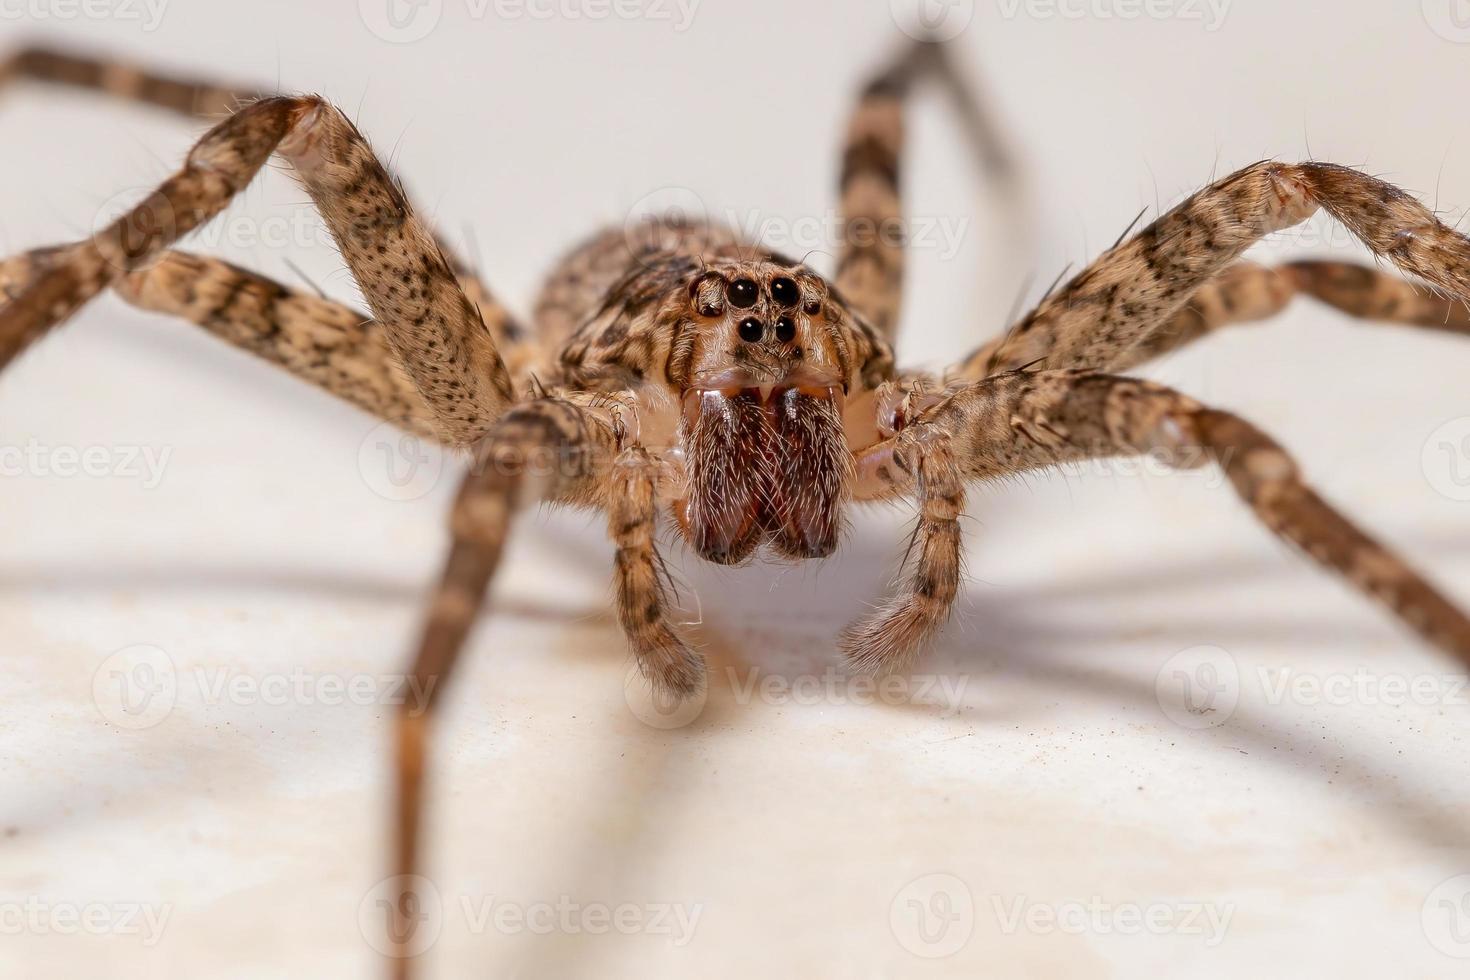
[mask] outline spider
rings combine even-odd
[[[1359,318],[1470,334],[1470,243],[1405,192],[1358,171],[1327,163],[1258,162],[1209,185],[1115,245],[1004,332],[939,375],[896,369],[892,348],[903,281],[903,244],[892,236],[846,235],[832,278],[712,224],[679,221],[604,232],[571,251],[553,270],[534,308],[534,330],[523,327],[423,221],[358,129],[323,97],[262,95],[48,50],[26,49],[0,64],[0,83],[23,79],[85,87],[195,116],[226,115],[194,145],[183,167],[125,215],[84,242],[28,252],[0,263],[0,366],[108,289],[142,309],[184,318],[381,418],[469,453],[470,464],[450,514],[452,542],[409,670],[435,704],[478,615],[516,512],[540,502],[602,510],[614,545],[617,614],[639,668],[662,696],[688,698],[704,684],[704,662],[675,625],[654,534],[663,516],[701,559],[731,565],[761,554],[793,562],[826,557],[837,547],[847,503],[912,499],[919,514],[897,594],[838,640],[855,670],[901,671],[947,619],[961,580],[961,519],[967,485],[1086,459],[1156,453],[1180,468],[1216,464],[1267,528],[1384,605],[1430,642],[1470,664],[1470,620],[1400,558],[1340,515],[1303,481],[1289,454],[1250,422],[1124,372],[1229,325],[1269,318],[1300,293]],[[371,310],[370,315],[217,260],[173,249],[174,243],[218,214],[273,156],[285,162],[322,214]],[[921,41],[887,64],[859,94],[841,169],[841,205],[849,230],[899,221],[904,110],[918,81],[935,80],[955,99],[976,149],[1003,166],[977,102],[943,46]],[[401,946],[411,936],[431,713],[402,710],[396,719],[395,930]],[[1253,242],[1306,220],[1321,208],[1352,231],[1371,251],[1432,288],[1357,264],[1305,260],[1269,268],[1240,260]],[[409,976],[410,956],[391,959],[394,976]]]

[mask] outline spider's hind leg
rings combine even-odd
[[[1004,337],[975,351],[950,373],[954,378],[972,381],[1027,365],[1050,369],[1082,368],[1107,371],[1131,362],[1134,349],[1152,344],[1151,335],[1165,329],[1201,288],[1231,267],[1246,249],[1268,235],[1297,225],[1321,210],[1345,226],[1375,254],[1455,300],[1470,301],[1470,239],[1440,221],[1433,212],[1404,191],[1364,173],[1329,163],[1290,164],[1269,160],[1253,164],[1201,190],[1099,258],[1019,322]],[[1297,286],[1313,291],[1312,276],[1301,276]],[[1323,299],[1336,294],[1318,282]]]
[[[1006,188],[1005,201],[1018,205],[1024,198],[1019,187],[1019,172],[997,127],[971,83],[954,62],[952,45],[920,40],[907,45],[898,57],[868,80],[848,121],[840,179],[842,238],[835,282],[842,295],[891,342],[895,339],[902,296],[906,246],[900,183],[904,150],[906,105],[917,82],[934,80],[952,104],[974,156],[987,179]]]
[[[1114,370],[1126,370],[1183,347],[1229,325],[1259,321],[1280,312],[1295,295],[1306,295],[1360,320],[1411,326],[1470,336],[1470,305],[1368,265],[1334,261],[1302,260],[1270,268],[1242,261],[1201,287],[1184,308],[1110,367]]]

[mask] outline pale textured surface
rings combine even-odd
[[[820,568],[717,570],[675,558],[702,611],[714,682],[702,714],[669,732],[643,724],[624,698],[627,654],[611,618],[601,521],[573,515],[525,523],[443,718],[429,863],[446,906],[443,934],[426,959],[430,976],[1153,976],[1462,976],[1451,905],[1466,889],[1433,889],[1470,869],[1470,696],[1395,707],[1361,695],[1331,706],[1272,696],[1280,668],[1314,677],[1447,678],[1451,669],[1375,610],[1274,543],[1213,474],[1139,476],[1094,470],[971,493],[969,585],[959,618],[922,670],[961,690],[961,707],[866,704],[851,693],[784,699],[779,685],[839,668],[831,636],[883,590],[902,547],[905,514],[861,516],[842,555]],[[162,479],[6,475],[0,482],[0,628],[7,667],[0,691],[0,975],[217,977],[360,976],[378,967],[358,928],[357,907],[384,869],[387,709],[211,696],[222,676],[348,678],[399,670],[439,557],[451,472],[413,503],[384,500],[359,464],[370,421],[190,329],[104,300],[0,380],[0,444],[170,451]],[[492,288],[523,311],[554,253],[663,185],[693,187],[711,211],[756,224],[825,215],[851,89],[898,36],[881,4],[704,2],[685,34],[664,23],[469,20],[453,0],[429,40],[390,47],[364,30],[350,5],[258,3],[230,14],[203,0],[173,0],[153,34],[126,22],[38,23],[35,34],[327,94],[345,104],[452,236],[472,226]],[[1266,154],[1358,164],[1449,208],[1470,207],[1470,154],[1453,125],[1470,47],[1438,37],[1413,4],[1236,2],[1218,32],[1191,21],[1009,18],[986,2],[962,41],[1031,163],[1043,210],[1034,262],[979,214],[955,255],[914,254],[904,352],[936,362],[998,327],[1028,272],[1040,283],[1106,246],[1138,211]],[[1294,450],[1325,495],[1407,552],[1457,596],[1470,599],[1470,505],[1435,490],[1458,488],[1433,432],[1465,414],[1470,350],[1456,340],[1361,326],[1302,304],[1268,327],[1246,327],[1167,360],[1150,375],[1250,418]],[[7,252],[84,234],[112,196],[171,171],[193,130],[164,116],[32,89],[4,96],[0,247]],[[298,221],[300,193],[273,176],[192,246],[288,279],[287,258],[349,298],[339,259]],[[474,928],[485,903],[555,903],[672,903],[701,909],[692,939]],[[180,694],[169,716],[141,732],[110,727],[92,701],[92,676],[109,654],[136,643],[160,646],[173,661]],[[967,170],[941,107],[927,104],[915,122],[910,213],[953,221],[971,213]],[[917,877],[955,876],[974,898],[973,936],[949,958],[917,958],[893,931]],[[1227,650],[1240,676],[1237,710],[1173,723],[1154,692],[1176,654],[1203,645]],[[1231,916],[1222,941],[1211,946],[1208,920],[1156,937],[1080,922],[1008,926],[1021,913],[1076,903],[1186,915],[1194,902]],[[96,904],[172,910],[161,937],[57,935],[58,909]],[[1362,254],[1322,220],[1252,255]],[[50,932],[20,917],[31,898],[49,909]]]

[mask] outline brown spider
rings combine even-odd
[[[182,169],[123,217],[85,242],[27,253],[0,263],[0,365],[108,288],[141,308],[181,316],[380,417],[474,454],[451,516],[453,542],[411,670],[420,689],[440,694],[479,610],[516,510],[540,501],[603,509],[616,545],[617,610],[640,669],[662,694],[687,697],[704,683],[704,662],[671,624],[654,529],[664,510],[697,554],[716,563],[744,562],[763,546],[788,561],[824,557],[837,546],[844,503],[914,497],[920,510],[906,583],[889,603],[840,639],[856,669],[901,670],[947,618],[960,582],[960,518],[967,483],[1098,457],[1157,452],[1180,467],[1217,463],[1267,527],[1378,600],[1435,645],[1470,663],[1470,621],[1397,556],[1357,529],[1304,484],[1288,454],[1249,423],[1162,386],[1117,375],[1228,324],[1269,317],[1302,292],[1360,318],[1470,333],[1470,244],[1406,193],[1335,164],[1260,162],[1212,184],[1111,249],[994,341],[968,355],[942,377],[896,371],[891,350],[902,277],[903,247],[889,236],[847,236],[833,281],[720,227],[682,223],[602,233],[558,264],[535,307],[535,331],[524,330],[424,224],[354,125],[319,96],[262,97],[54,52],[29,49],[0,64],[0,81],[26,78],[86,87],[200,116],[236,110],[199,140]],[[372,317],[219,261],[172,250],[175,241],[218,214],[274,154],[287,162],[323,215],[372,310]],[[842,175],[842,205],[849,228],[897,222],[904,101],[915,80],[932,75],[955,97],[979,149],[988,139],[974,100],[936,45],[918,44],[864,90],[851,123]],[[1270,269],[1237,261],[1254,241],[1303,221],[1321,208],[1432,291],[1357,264],[1306,261]],[[398,717],[396,844],[401,942],[410,934],[429,716],[405,709]]]

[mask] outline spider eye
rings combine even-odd
[[[782,316],[775,322],[775,336],[778,341],[782,343],[789,343],[795,338],[796,332],[796,326],[793,320],[787,316]]]
[[[821,313],[822,307],[820,300],[808,300],[804,307],[804,312],[809,316],[815,317]]]
[[[744,309],[754,305],[758,297],[758,288],[752,280],[742,278],[731,283],[728,289],[729,301],[733,307]]]
[[[739,335],[743,341],[754,343],[761,340],[764,333],[764,325],[758,318],[750,317],[742,320],[738,326]]]
[[[798,302],[800,297],[799,290],[793,279],[782,277],[772,281],[770,286],[772,297],[778,305],[788,308],[794,307]]]

